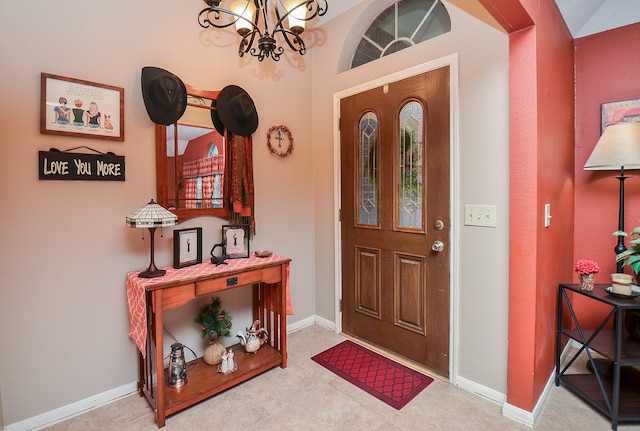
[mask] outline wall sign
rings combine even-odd
[[[105,181],[125,181],[125,160],[124,156],[118,156],[110,152],[108,153],[91,154],[64,152],[54,149],[48,151],[39,151],[39,180],[82,180]]]

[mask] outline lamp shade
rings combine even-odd
[[[623,123],[625,122],[607,126],[598,141],[590,156],[584,166],[584,170],[620,170],[621,168],[628,169],[640,169],[640,122]]]
[[[128,227],[137,228],[152,228],[173,226],[177,224],[177,216],[164,208],[158,204],[152,199],[147,205],[126,217],[126,223]]]

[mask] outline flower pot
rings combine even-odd
[[[222,356],[226,351],[225,347],[216,339],[212,339],[207,347],[204,352],[203,357],[204,362],[210,365],[216,365],[222,363]]]
[[[593,291],[594,287],[594,282],[595,274],[593,273],[590,273],[586,274],[581,274],[579,275],[580,279],[579,284],[581,290],[586,291]]]

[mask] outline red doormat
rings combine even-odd
[[[341,377],[363,390],[398,410],[403,407],[431,383],[433,379],[348,340],[312,357],[311,359]]]

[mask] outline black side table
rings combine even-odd
[[[555,382],[557,387],[561,383],[602,413],[611,419],[612,429],[616,431],[619,422],[629,422],[640,421],[640,372],[631,366],[640,365],[640,343],[629,336],[623,327],[623,312],[627,310],[640,310],[640,299],[613,296],[603,290],[610,285],[603,284],[595,285],[593,292],[581,291],[578,284],[560,284],[558,288],[557,307],[556,371]],[[610,310],[595,330],[583,329],[573,307],[576,294],[609,306]],[[563,368],[561,368],[561,357],[563,345],[563,335],[578,342],[580,347]],[[589,373],[586,369],[580,374],[569,374],[569,368],[584,351],[594,372]],[[565,307],[570,315],[573,329],[563,329],[562,325]],[[592,352],[596,352],[608,361],[605,367],[598,366]]]

